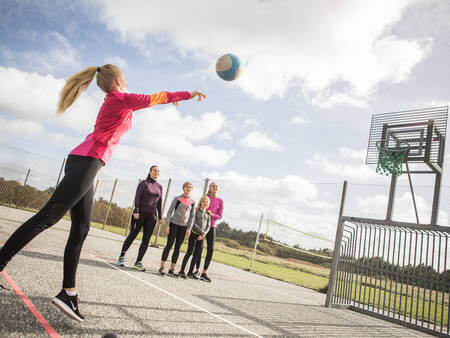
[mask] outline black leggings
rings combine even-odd
[[[207,244],[207,253],[205,258],[204,269],[205,270],[207,270],[211,262],[214,250],[214,246],[216,235],[216,228],[212,226],[206,236]],[[201,253],[197,258],[196,262],[196,266],[197,270],[199,270],[201,261]]]
[[[184,271],[187,264],[192,254],[193,254],[189,270],[190,273],[192,273],[195,265],[198,258],[201,254],[203,249],[203,238],[202,240],[198,240],[199,235],[195,234],[191,232],[188,243],[188,248],[186,253],[183,259],[181,269],[180,271]]]
[[[184,240],[185,235],[187,227],[174,224],[175,223],[170,223],[170,231],[167,240],[166,246],[163,251],[162,256],[162,261],[166,261],[168,257],[170,251],[175,241],[175,247],[172,256],[171,262],[176,265],[179,256],[180,248]]]
[[[104,164],[101,160],[85,156],[69,155],[65,167],[65,176],[56,188],[52,196],[42,209],[19,227],[11,236],[0,250],[0,272],[4,268],[14,255],[18,252],[36,236],[56,223],[64,216],[67,211],[71,210],[71,227],[64,254],[64,267],[63,288],[71,288],[75,287],[75,276],[83,243],[89,231],[91,214],[94,195],[94,188],[93,184],[96,175]]]
[[[156,215],[150,214],[143,212],[139,212],[139,220],[132,218],[130,233],[125,240],[122,247],[121,256],[124,256],[126,252],[129,248],[139,233],[143,226],[143,235],[142,240],[136,262],[140,262],[143,258],[147,250],[151,236],[153,232],[156,222]]]

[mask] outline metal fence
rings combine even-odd
[[[449,247],[450,227],[427,225],[351,217],[340,217],[337,229],[334,253],[326,302],[327,307],[346,307],[408,326],[439,336],[448,336],[450,328],[449,324],[450,260],[450,251]]]

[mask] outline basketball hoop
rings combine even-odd
[[[376,142],[376,146],[379,154],[378,158],[378,162],[376,172],[382,175],[388,176],[393,175],[400,176],[403,172],[402,168],[408,156],[410,150],[410,146],[408,143],[400,141],[396,141],[394,146],[389,146],[389,140],[381,140]],[[391,142],[392,145],[392,139]]]

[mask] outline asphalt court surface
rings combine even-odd
[[[127,252],[124,269],[115,265],[125,237],[93,228],[85,242],[77,274],[77,284],[80,311],[85,317],[85,321],[80,323],[70,319],[56,309],[51,303],[51,299],[60,291],[62,279],[62,258],[71,222],[63,220],[38,236],[11,261],[5,270],[58,335],[78,337],[100,337],[107,333],[113,333],[119,337],[156,336],[179,337],[295,337],[426,337],[423,333],[349,310],[329,309],[323,307],[325,295],[308,289],[212,262],[209,271],[212,282],[177,279],[168,276],[162,277],[157,271],[163,249],[149,248],[143,261],[147,271],[141,272],[131,268],[136,257],[140,242],[136,241]],[[9,290],[0,290],[0,337],[48,337],[48,333],[5,280],[4,276],[0,275],[0,284],[7,286]],[[24,221],[30,217],[30,212],[0,207],[0,246],[4,243],[11,233]],[[179,266],[185,253],[180,253]]]

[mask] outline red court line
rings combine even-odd
[[[43,316],[36,308],[33,304],[26,296],[6,272],[7,271],[3,270],[2,273],[4,277],[8,282],[10,285],[22,300],[24,303],[47,332],[48,333],[50,337],[58,338],[60,337],[56,331],[53,328],[46,320]]]

